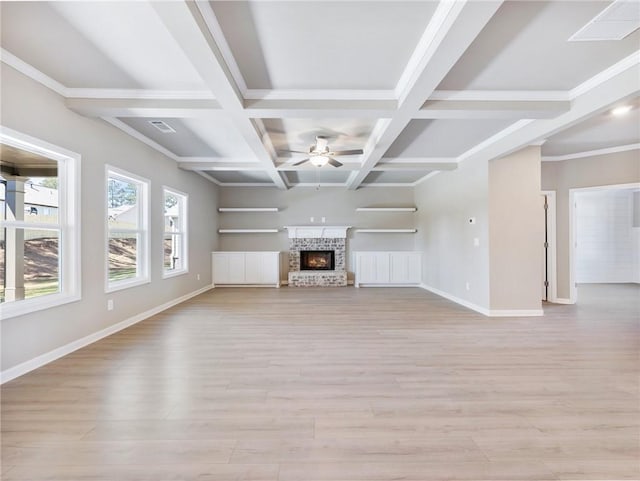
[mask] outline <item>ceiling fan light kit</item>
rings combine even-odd
[[[313,165],[317,167],[322,167],[328,164],[332,165],[334,167],[341,167],[343,164],[334,158],[335,156],[348,155],[358,155],[363,154],[363,149],[358,149],[339,151],[331,151],[328,145],[328,138],[321,136],[316,136],[316,143],[310,146],[308,153],[308,158],[296,162],[292,165],[297,166],[309,161]],[[295,153],[303,153],[307,154],[307,152],[303,152],[294,150],[286,150],[286,152]]]

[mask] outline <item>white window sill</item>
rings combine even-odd
[[[105,293],[109,293],[126,289],[150,283],[150,279],[147,277],[143,278],[138,278],[128,281],[123,281],[116,283],[108,284],[105,290]]]
[[[35,312],[78,301],[82,298],[80,294],[73,294],[57,293],[35,298],[4,303],[0,305],[0,318],[4,320],[10,318],[29,314]]]
[[[175,271],[164,271],[163,274],[162,278],[165,279],[176,277],[188,274],[189,273],[188,269],[181,269],[183,270]]]

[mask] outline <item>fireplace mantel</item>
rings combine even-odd
[[[284,226],[288,231],[288,238],[347,238],[347,230],[352,226],[328,226],[312,225],[310,226]]]

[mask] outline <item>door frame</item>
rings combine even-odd
[[[577,301],[577,288],[575,280],[575,268],[576,246],[577,217],[575,212],[576,208],[576,194],[583,192],[609,190],[619,190],[640,188],[640,182],[631,182],[633,183],[615,184],[569,189],[569,266],[570,302],[574,305]]]
[[[557,259],[556,226],[557,213],[556,212],[556,190],[542,190],[541,195],[547,196],[547,223],[546,227],[547,233],[547,241],[549,245],[547,252],[548,256],[547,261],[547,280],[549,283],[547,291],[547,302],[557,303]]]

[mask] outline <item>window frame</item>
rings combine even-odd
[[[151,185],[150,180],[106,163],[105,168],[104,192],[105,258],[105,294],[150,283],[150,267],[149,200]],[[111,177],[121,181],[137,184],[138,206],[138,229],[124,229],[112,230],[109,226],[109,193],[108,184]],[[109,239],[112,232],[137,234],[136,249],[136,277],[113,282],[109,281]]]
[[[37,228],[57,231],[59,235],[58,265],[59,291],[52,294],[0,304],[0,318],[5,319],[24,315],[77,301],[82,298],[81,281],[81,155],[58,146],[0,125],[0,143],[14,147],[46,157],[58,162],[58,224],[28,222],[24,221],[0,221],[0,228],[13,227],[27,230]]]
[[[162,278],[165,279],[187,274],[189,270],[188,242],[189,238],[188,225],[188,194],[167,186],[163,184],[162,191],[162,206],[163,220],[162,224],[161,253]],[[167,270],[164,265],[164,240],[167,235],[180,235],[182,238],[181,247],[182,261],[182,268],[179,270]],[[179,217],[181,220],[181,231],[177,232],[173,231],[166,231],[164,227],[164,210],[165,200],[167,193],[179,198]]]

